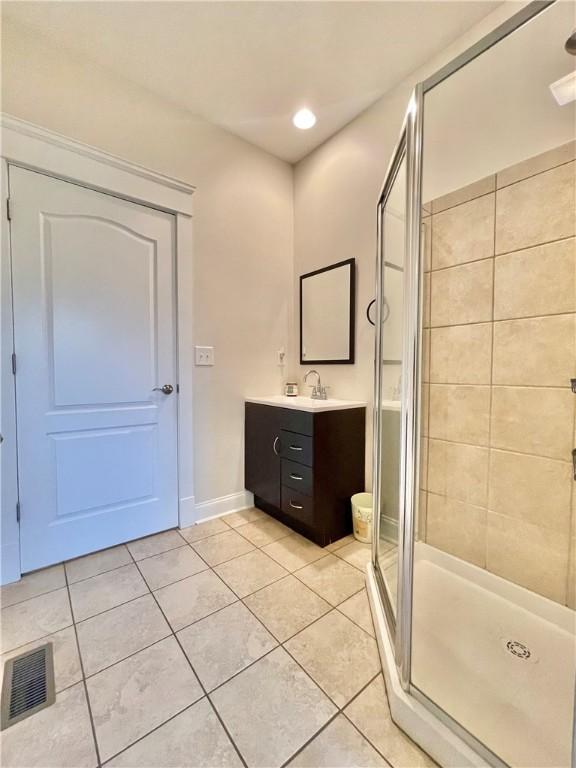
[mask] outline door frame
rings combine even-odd
[[[1,332],[0,343],[0,431],[4,439],[0,451],[0,585],[20,579],[21,573],[20,548],[20,529],[17,513],[18,497],[16,391],[11,357],[14,350],[10,229],[9,224],[9,166],[15,166],[30,170],[172,214],[175,218],[175,281],[174,296],[178,384],[177,432],[178,476],[178,511],[179,527],[185,527],[195,522],[193,440],[193,202],[194,186],[178,179],[159,173],[13,116],[1,114],[0,187],[2,202],[1,222],[0,303]],[[15,206],[10,205],[11,215],[16,215]]]

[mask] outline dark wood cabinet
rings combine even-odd
[[[281,425],[281,418],[280,409],[246,403],[245,424],[245,445],[250,446],[250,450],[245,450],[245,487],[265,503],[280,508],[281,500],[281,470],[279,448]]]
[[[326,545],[350,533],[352,529],[350,496],[364,490],[365,476],[365,407],[316,412],[312,412],[254,403],[246,403],[245,418],[245,487],[255,495],[255,505],[322,546]]]

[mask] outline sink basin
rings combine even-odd
[[[291,397],[280,395],[273,396],[253,397],[246,397],[246,402],[260,404],[277,406],[279,407],[312,412],[349,409],[368,406],[366,402],[331,398],[324,400],[318,400],[303,396]]]

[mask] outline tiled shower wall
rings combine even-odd
[[[571,142],[430,202],[424,212],[425,281],[421,503],[421,535],[430,544],[558,602],[575,607],[576,555],[576,484],[573,480],[571,450],[575,447],[576,397],[570,390],[570,377],[576,377],[576,260],[575,143]]]

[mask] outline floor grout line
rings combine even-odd
[[[308,739],[305,742],[302,746],[289,756],[287,760],[281,764],[281,768],[287,768],[294,759],[300,754],[321,734],[342,714],[338,708],[321,727]]]
[[[136,539],[101,550],[82,556],[83,557],[90,557],[91,555],[106,551],[108,549],[124,547],[126,548],[131,559],[127,562],[102,571],[72,582],[68,582],[68,575],[66,569],[66,563],[72,562],[77,559],[82,559],[80,558],[75,558],[48,566],[46,568],[52,568],[59,565],[62,565],[65,578],[65,582],[62,586],[39,593],[30,597],[19,600],[16,602],[12,603],[8,606],[1,607],[1,611],[19,604],[59,590],[64,589],[68,586],[72,586],[89,580],[112,572],[133,564],[156,557],[186,546],[190,547],[194,553],[200,557],[206,565],[206,568],[214,568],[241,557],[255,550],[260,550],[272,560],[283,567],[286,567],[272,558],[268,553],[263,551],[266,546],[275,543],[280,540],[295,535],[302,535],[293,530],[289,534],[260,545],[256,545],[244,536],[242,538],[246,539],[255,548],[239,555],[236,555],[215,565],[210,565],[199,552],[197,552],[192,543],[187,540],[183,537],[183,545],[179,545],[169,549],[161,551],[137,560],[133,557],[128,548],[128,544],[142,540],[140,539]],[[172,584],[190,577],[197,574],[189,574],[189,575],[176,580],[175,581],[157,588],[157,589],[161,589]],[[199,542],[211,538],[227,531],[223,531],[211,535],[197,541]],[[31,573],[38,573],[45,570],[43,567],[34,571],[29,572]],[[156,533],[146,537],[140,537],[143,538],[149,538],[160,534]],[[325,554],[335,554],[335,551],[325,552]],[[174,530],[179,533],[180,529],[166,529],[169,530]],[[146,582],[145,577],[139,569],[140,573]],[[252,522],[257,522],[262,521],[262,517],[260,519]],[[236,529],[230,527],[230,530],[236,530]],[[274,518],[269,518],[272,520],[276,522]],[[241,525],[249,524],[251,523],[245,523]],[[29,574],[23,574],[24,577]],[[157,591],[152,589],[148,588],[152,591]],[[287,572],[292,573],[292,570]],[[130,602],[129,600],[124,602]],[[99,615],[98,613],[93,615]],[[86,618],[92,618],[91,616]],[[165,531],[159,532],[164,533]],[[305,565],[311,564],[309,563]],[[239,527],[243,526],[236,526]]]
[[[53,590],[50,590],[18,602],[19,603],[14,603],[1,610],[4,610],[36,598],[61,590],[66,589],[68,590],[68,594],[72,619],[72,624],[79,624],[109,612],[117,608],[127,604],[145,596],[149,593],[153,593],[161,590],[180,582],[205,572],[207,570],[214,570],[215,574],[221,579],[230,590],[236,594],[232,588],[225,582],[215,570],[215,568],[251,553],[249,552],[242,555],[235,556],[229,560],[224,561],[216,566],[210,566],[202,557],[199,553],[196,553],[202,559],[206,566],[206,567],[201,570],[170,582],[170,583],[162,586],[155,589],[151,589],[145,577],[140,569],[137,569],[139,574],[142,578],[148,591],[127,600],[121,602],[104,610],[78,620],[76,618],[73,610],[71,597],[69,587],[75,584],[87,581],[91,579],[126,567],[129,565],[133,565],[146,559],[151,559],[148,557],[138,561],[134,560],[131,554],[131,561],[115,568],[94,575],[70,584],[68,584],[66,570],[64,570],[66,584]],[[277,581],[281,581],[289,576],[294,576],[318,596],[325,600],[319,593],[312,589],[302,581],[299,577],[295,576],[296,572],[305,568],[317,562],[330,554],[332,554],[355,569],[364,575],[363,569],[359,568],[346,560],[336,553],[340,550],[338,550],[327,552],[316,560],[307,563],[303,566],[301,566],[293,571],[288,570],[284,566],[269,555],[262,549],[269,544],[265,544],[260,547],[256,547],[254,551],[258,550],[263,552],[266,555],[274,562],[284,568],[287,572],[286,574],[278,578],[277,580],[254,591],[244,597],[248,597],[253,594],[267,588]],[[32,642],[36,642],[39,638],[34,639],[15,647],[20,648]],[[73,625],[67,625],[55,631],[41,637],[45,637]],[[2,656],[5,653],[10,653],[15,649],[11,649],[2,652]],[[239,601],[245,599],[238,596],[238,597]],[[187,545],[189,546],[195,551],[191,545]],[[178,549],[181,547],[176,547],[173,549]],[[169,552],[174,550],[165,550]],[[161,555],[165,553],[157,553]],[[155,555],[149,556],[154,557]],[[338,549],[343,549],[343,547]]]
[[[100,752],[96,732],[92,709],[85,673],[82,655],[79,642],[76,624],[74,621],[74,616],[72,608],[72,603],[66,571],[64,568],[66,584],[71,615],[73,621],[74,633],[76,644],[82,679],[91,728],[98,768],[100,768],[101,764]]]
[[[321,619],[335,611],[340,615],[349,620],[352,624],[363,632],[374,641],[374,638],[362,627],[339,610],[339,606],[348,600],[364,591],[365,584],[359,589],[339,602],[337,605],[333,605],[328,601],[318,592],[313,588],[306,584],[296,573],[319,561],[329,554],[331,554],[339,558],[342,562],[346,562],[349,566],[363,574],[363,571],[345,560],[337,554],[338,550],[326,551],[317,559],[300,566],[292,571],[286,568],[267,553],[263,551],[264,547],[295,534],[295,531],[270,542],[266,542],[258,546],[250,542],[255,548],[249,552],[236,556],[213,566],[209,565],[200,554],[194,548],[191,543],[182,537],[184,542],[182,546],[188,545],[198,556],[205,563],[206,568],[201,571],[189,575],[161,587],[156,590],[152,590],[146,581],[145,577],[139,566],[139,563],[151,558],[181,548],[180,546],[175,547],[146,557],[136,561],[131,551],[127,548],[128,553],[131,561],[125,564],[72,583],[80,583],[96,577],[130,565],[136,566],[136,570],[143,580],[146,587],[147,591],[142,594],[91,616],[77,620],[73,610],[68,576],[64,563],[63,566],[65,581],[65,586],[34,596],[39,597],[59,589],[66,589],[69,606],[73,623],[67,626],[74,626],[74,633],[81,671],[82,679],[61,689],[58,694],[80,682],[83,684],[86,697],[92,731],[98,762],[98,767],[102,765],[93,716],[90,701],[88,690],[87,681],[116,665],[145,650],[165,640],[170,637],[174,637],[194,674],[197,681],[204,695],[197,700],[165,720],[155,728],[152,729],[138,739],[132,742],[117,753],[107,758],[106,762],[110,761],[119,754],[127,750],[136,743],[155,731],[177,716],[191,707],[205,697],[208,701],[237,754],[245,767],[246,763],[239,749],[227,728],[210,696],[220,688],[226,685],[233,679],[274,651],[282,648],[293,661],[312,682],[326,697],[336,708],[337,712],[319,731],[316,731],[309,741],[311,741],[336,717],[343,711],[344,707],[348,705],[356,696],[360,694],[363,688],[342,707],[338,706],[331,697],[290,652],[285,646],[289,641]],[[188,657],[178,637],[178,633],[189,627],[206,619],[227,608],[238,603],[241,603],[251,614],[273,640],[275,644],[269,651],[243,668],[226,680],[211,690],[207,690],[197,674],[192,663]],[[77,627],[81,624],[89,620],[110,612],[124,605],[126,605],[150,594],[167,624],[167,634],[163,637],[129,654],[121,659],[118,659],[111,664],[91,673],[87,677],[78,636],[78,631]],[[323,600],[326,605],[326,609],[322,614],[288,637],[283,640],[279,640],[270,630],[266,625],[251,609],[244,601],[247,598],[291,576],[292,576],[317,597]],[[231,603],[196,620],[176,631],[172,626],[162,608],[156,596],[155,592],[159,591],[163,588],[200,574],[211,570],[217,578],[229,589],[236,599]],[[237,594],[222,578],[215,570],[218,566],[239,558],[253,551],[261,551],[268,556],[271,561],[276,563],[286,569],[286,574],[241,598]],[[33,642],[37,642],[40,638],[22,644],[27,645]],[[5,653],[12,653],[17,649],[11,649]],[[62,627],[55,631],[58,632],[67,627]],[[370,684],[374,678],[371,679],[364,687]],[[47,637],[56,633],[51,632]],[[244,537],[247,541],[251,541]],[[344,548],[344,544],[340,549]],[[295,756],[294,754],[290,760]]]
[[[206,696],[201,696],[200,698],[185,707],[181,710],[167,718],[165,721],[154,727],[144,735],[139,737],[135,740],[119,751],[108,757],[102,765],[103,768],[111,761],[128,750],[136,744],[142,741],[149,736],[160,729],[165,725],[196,705],[197,704],[206,698]]]
[[[84,679],[89,680],[95,677],[101,673],[110,669],[125,661],[141,652],[157,645],[170,637],[173,632],[169,625],[169,630],[167,634],[148,644],[141,647],[125,656],[114,661],[106,666],[101,668],[96,671],[86,675]]]
[[[102,615],[114,609],[128,604],[134,602],[134,601],[151,593],[151,591],[145,581],[144,583],[146,587],[147,591],[133,597],[127,600],[125,600],[110,607],[89,616],[78,619],[75,616],[73,608],[72,609],[72,615],[73,623],[76,625]]]
[[[344,710],[370,686],[378,676],[382,674],[382,669],[373,676],[343,707],[339,707],[336,703],[329,699],[333,703],[337,710],[321,728],[317,731],[295,752],[282,764],[282,768],[286,768],[292,760],[306,748],[311,743],[332,723],[341,715],[345,717],[358,732],[376,751],[385,761],[387,765],[391,765],[384,756],[360,730],[354,723],[352,723],[346,715]],[[304,670],[308,676],[312,679],[315,684],[319,684]]]
[[[216,708],[210,699],[207,691],[199,676],[196,672],[177,635],[164,612],[161,606],[153,593],[152,593],[158,607],[168,624],[172,634],[191,669],[200,687],[208,701],[220,723],[243,765],[247,768],[247,764],[237,745],[233,739],[231,734],[220,716],[220,715]]]
[[[140,595],[134,597],[129,600],[124,601],[104,610],[92,615],[85,618],[80,619],[76,620],[72,608],[71,609],[73,621],[74,624],[81,624],[85,622],[112,611],[118,608],[128,604],[142,598],[149,594],[155,597],[155,593],[173,585],[194,577],[203,573],[209,570],[213,572],[235,596],[238,599],[233,602],[244,601],[244,599],[271,586],[276,583],[285,579],[290,576],[294,576],[296,578],[316,595],[326,602],[331,608],[335,608],[338,606],[334,606],[328,601],[319,593],[295,576],[295,571],[293,572],[288,571],[287,573],[269,584],[263,586],[243,597],[239,597],[235,591],[229,586],[215,570],[216,566],[209,566],[207,563],[205,568],[201,571],[189,575],[176,580],[155,590],[150,589],[150,588],[146,581],[144,576],[140,570],[137,564],[142,561],[133,561],[133,562],[127,565],[136,565],[138,571],[144,580],[148,591]],[[197,623],[207,617],[219,612],[227,607],[233,603],[229,603],[227,606],[223,606],[208,614],[207,615],[195,620],[189,624],[187,624],[175,631],[179,632]],[[319,558],[319,560],[314,561],[296,570],[301,570],[311,564],[318,561],[324,558]],[[244,555],[239,555],[226,562],[230,562]],[[363,573],[361,570],[349,564],[351,567],[355,568],[358,572]],[[362,587],[363,588],[357,591],[359,592],[366,587]],[[273,562],[277,562],[271,558],[270,558]],[[342,557],[343,562],[347,562]],[[345,598],[342,602],[350,598]],[[244,554],[250,554],[249,552]],[[223,563],[217,565],[223,565]],[[35,642],[34,640],[29,642]],[[355,595],[350,595],[351,597]],[[28,643],[23,644],[27,645]]]
[[[231,741],[244,762],[244,760],[237,746],[229,733],[220,717],[218,712],[210,697],[214,692],[226,685],[232,680],[273,652],[279,648],[282,648],[312,682],[315,685],[319,688],[328,699],[337,709],[336,717],[343,708],[340,708],[334,700],[331,697],[300,663],[284,645],[299,634],[307,629],[315,623],[326,616],[331,612],[337,610],[337,606],[332,606],[329,602],[322,598],[329,607],[324,613],[289,637],[282,641],[279,640],[268,628],[265,624],[252,610],[244,601],[241,597],[240,601],[244,606],[260,624],[264,628],[266,632],[272,636],[277,644],[271,649],[260,657],[244,667],[229,678],[208,692],[194,669],[192,662],[188,658],[182,645],[181,644],[177,635],[172,629],[172,631],[178,642],[184,654],[188,660],[193,671],[203,689],[206,690],[206,695],[209,699],[211,704],[216,712]],[[360,629],[375,642],[375,640],[364,629],[360,627],[354,622],[339,611],[339,613]],[[217,610],[202,619],[198,619],[196,623],[218,612]],[[309,587],[308,587],[317,597],[321,597],[319,594]],[[286,578],[294,573],[292,572],[281,578]],[[218,610],[223,610],[230,606],[225,606]],[[380,666],[380,670],[374,677],[381,673],[381,664]],[[365,583],[361,590],[359,590],[357,594],[365,588]],[[372,678],[366,685],[370,684],[374,678]],[[312,738],[314,738],[319,734],[316,732]],[[214,571],[214,566],[209,568]],[[185,628],[177,630],[180,632]],[[319,561],[311,561],[315,563]],[[310,563],[303,567],[312,564]],[[277,583],[275,581],[271,584]],[[165,616],[166,620],[168,621],[167,617]],[[349,703],[348,701],[345,706]],[[229,605],[236,604],[233,603]],[[278,579],[279,582],[281,579]],[[261,588],[265,589],[266,587]]]
[[[389,761],[379,748],[375,745],[367,735],[363,733],[359,727],[351,719],[344,709],[341,714],[350,724],[368,743],[382,758],[387,766],[394,768],[393,764]],[[368,685],[369,685],[377,678],[373,678]]]
[[[1,611],[6,611],[13,607],[17,606],[35,599],[41,597],[51,594],[55,592],[63,590],[67,588],[66,584],[59,587],[45,591],[31,597],[25,598],[16,602],[10,604],[10,605],[1,607]]]

